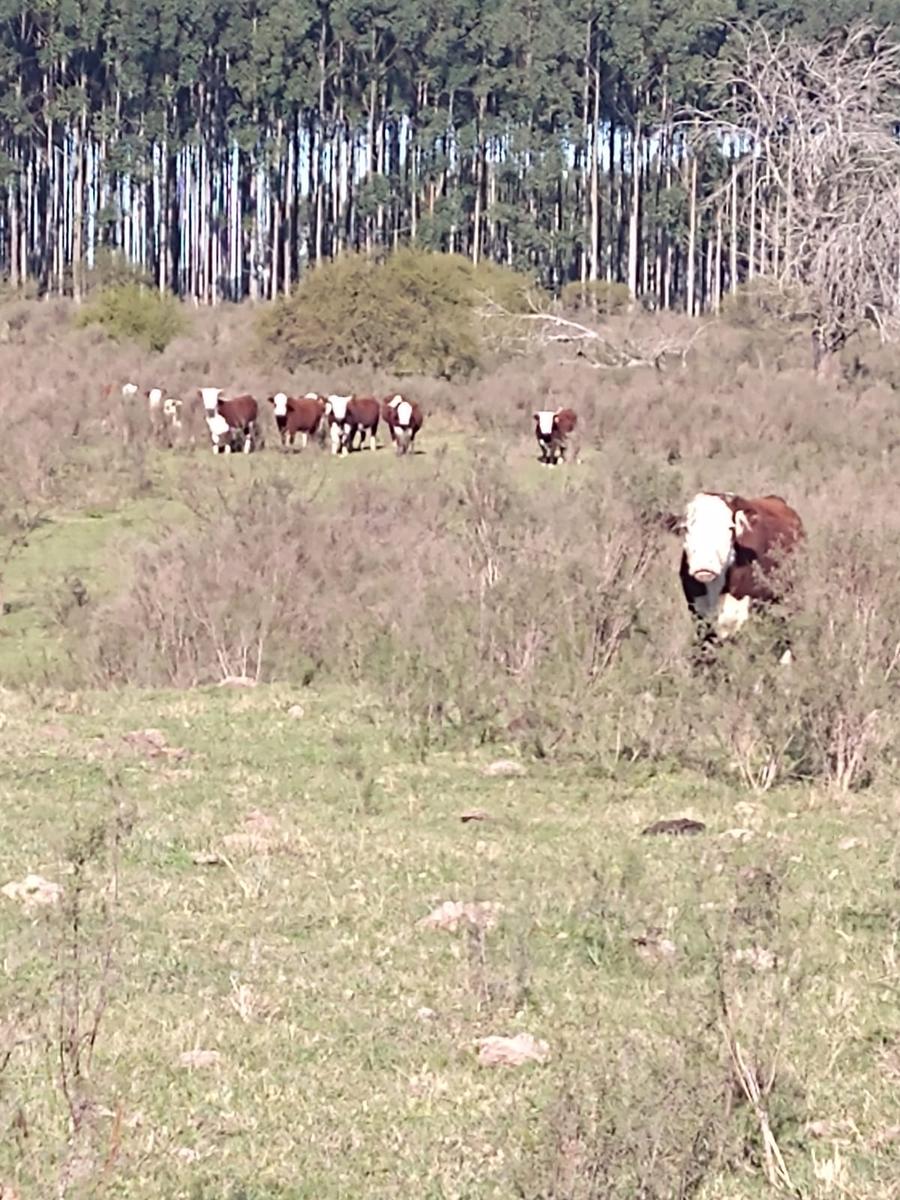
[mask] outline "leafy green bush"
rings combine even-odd
[[[631,294],[627,284],[603,280],[574,281],[564,286],[560,295],[563,306],[570,310],[582,310],[604,315],[615,315],[625,311],[631,303]]]
[[[181,308],[174,297],[146,289],[135,283],[124,283],[105,288],[81,310],[77,318],[78,326],[98,325],[111,337],[117,340],[131,340],[153,351],[162,351],[171,340],[183,332],[185,324]]]
[[[378,262],[361,255],[346,256],[311,270],[293,295],[278,301],[263,312],[257,325],[262,339],[290,369],[302,364],[327,367],[367,364],[400,373],[421,373],[447,377],[471,371],[480,363],[485,344],[479,310],[492,305],[505,312],[525,312],[533,286],[527,277],[488,262],[475,267],[466,258],[408,248]]]

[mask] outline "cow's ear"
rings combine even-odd
[[[755,550],[759,532],[758,525],[759,513],[752,505],[742,502],[734,508],[734,538],[737,545],[747,549]]]
[[[686,523],[684,517],[670,513],[660,513],[658,516],[658,521],[662,528],[673,534],[680,535],[684,533],[686,528]]]

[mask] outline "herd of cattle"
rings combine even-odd
[[[296,398],[280,392],[268,397],[282,445],[292,449],[299,435],[301,447],[305,447],[311,438],[329,436],[333,454],[347,455],[358,438],[358,449],[368,440],[371,448],[377,448],[376,436],[380,421],[386,425],[398,455],[410,452],[424,421],[420,405],[397,393],[380,401],[374,398],[351,395],[322,395],[312,392]],[[202,406],[214,453],[252,452],[259,443],[259,405],[254,396],[246,394],[226,399],[221,388],[206,386],[198,389],[197,395]],[[150,416],[174,431],[181,429],[183,401],[154,386],[143,393]],[[132,382],[122,386],[122,398],[129,402],[139,395],[139,387]]]
[[[329,440],[332,454],[345,455],[368,444],[371,449],[377,449],[377,434],[380,422],[386,426],[398,455],[409,453],[425,420],[419,404],[398,393],[380,400],[370,396],[307,393],[296,398],[281,391],[268,397],[283,448],[294,448],[298,435],[303,449],[311,439]],[[251,452],[259,443],[259,403],[250,393],[227,399],[219,387],[204,386],[196,391],[201,402],[214,453]],[[535,432],[541,462],[553,466],[565,460],[568,441],[577,424],[576,414],[569,408],[534,412]],[[174,433],[182,427],[183,400],[156,386],[142,392],[136,383],[128,382],[121,387],[123,400],[130,403],[142,395],[150,417]]]
[[[727,638],[746,622],[752,605],[769,604],[781,598],[775,579],[780,561],[805,537],[801,517],[778,495],[746,499],[731,493],[700,492],[689,502],[683,517],[665,516],[662,523],[683,537],[680,578],[685,598],[706,642]],[[376,450],[379,423],[386,425],[397,454],[407,455],[424,423],[420,405],[398,393],[380,400],[370,396],[309,393],[295,398],[281,391],[267,398],[283,448],[293,448],[299,436],[301,448],[314,438],[329,443],[332,455],[346,455],[367,445]],[[259,404],[250,394],[226,398],[220,388],[207,386],[197,389],[214,453],[251,452],[259,442]],[[540,461],[551,466],[564,461],[578,418],[572,409],[543,409],[532,414]],[[176,431],[181,425],[183,401],[156,387],[142,392],[152,416]],[[123,399],[132,400],[141,394],[137,385],[129,382],[122,387]],[[787,649],[782,660],[791,659]]]

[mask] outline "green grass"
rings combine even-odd
[[[804,1132],[807,1119],[835,1122],[847,1196],[889,1196],[898,1174],[898,1148],[877,1139],[900,1120],[889,1059],[900,1043],[896,984],[896,808],[869,794],[849,807],[798,788],[757,800],[699,778],[621,775],[600,781],[584,771],[529,764],[523,778],[485,778],[485,757],[449,751],[413,762],[382,708],[362,692],[264,689],[64,697],[36,702],[6,693],[0,730],[0,875],[3,883],[34,870],[74,891],[72,844],[96,826],[128,825],[119,851],[98,851],[86,869],[82,906],[81,1001],[89,1009],[100,982],[103,947],[113,946],[108,1000],[83,1092],[87,1113],[73,1136],[59,1072],[59,996],[73,985],[71,913],[63,906],[31,917],[0,896],[2,1030],[13,1051],[0,1077],[0,1127],[20,1133],[0,1138],[0,1178],[24,1197],[53,1195],[67,1163],[70,1197],[507,1197],[551,1194],[542,1168],[559,1104],[595,1105],[618,1122],[618,1153],[630,1154],[629,1106],[662,1069],[660,1126],[684,1116],[665,1111],[666,1088],[680,1096],[679,1067],[718,1079],[722,1071],[713,970],[716,958],[755,939],[729,923],[740,868],[765,867],[781,880],[781,917],[765,944],[783,955],[775,972],[727,971],[741,1038],[764,1058],[778,1040],[783,1078],[772,1099],[788,1168],[805,1195],[817,1194],[813,1161],[833,1160],[833,1142]],[[547,1065],[490,1071],[475,1062],[474,1038],[523,1030],[549,1041]],[[501,923],[483,938],[421,929],[419,919],[448,898],[501,902]],[[768,1195],[761,1170],[710,1171],[697,1195],[731,1200]],[[693,839],[642,838],[640,830],[654,818],[687,814],[707,822],[707,833]],[[124,733],[157,727],[187,758],[147,758],[128,748]],[[664,930],[678,948],[672,962],[646,963],[629,939],[655,925]],[[273,821],[264,846],[228,842],[255,809]],[[192,1048],[218,1052],[216,1065],[191,1071],[178,1063]],[[484,807],[491,820],[462,824],[460,813]],[[220,856],[215,865],[197,865],[197,854]]]

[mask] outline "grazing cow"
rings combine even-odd
[[[232,450],[239,439],[243,453],[251,453],[256,435],[256,424],[258,417],[258,404],[253,396],[246,394],[230,399],[221,399],[221,388],[203,387],[198,390],[206,413],[207,421],[213,441],[213,450],[218,453],[218,448],[227,444]],[[226,438],[220,422],[212,420],[217,416],[223,418],[227,424],[230,432]]]
[[[542,410],[534,413],[535,427],[535,434],[538,442],[542,463],[554,466],[560,460],[565,460],[568,436],[576,429],[577,416],[573,410],[566,408],[556,410]]]
[[[682,591],[701,631],[701,641],[705,646],[731,636],[747,621],[751,605],[770,604],[782,599],[773,575],[782,556],[792,551],[805,536],[801,517],[778,495],[747,499],[732,494],[700,492],[688,504],[684,518],[665,517],[667,528],[684,535],[680,572]],[[791,661],[789,648],[782,657],[783,662]]]
[[[423,414],[418,404],[407,400],[399,393],[384,400],[382,411],[383,420],[388,427],[397,454],[402,455],[409,452],[423,423]]]
[[[301,447],[306,448],[310,436],[315,436],[320,427],[326,406],[326,401],[316,393],[311,392],[300,398],[288,397],[285,393],[281,392],[268,398],[273,407],[276,424],[284,447],[293,446],[295,437],[299,433],[301,437]]]

